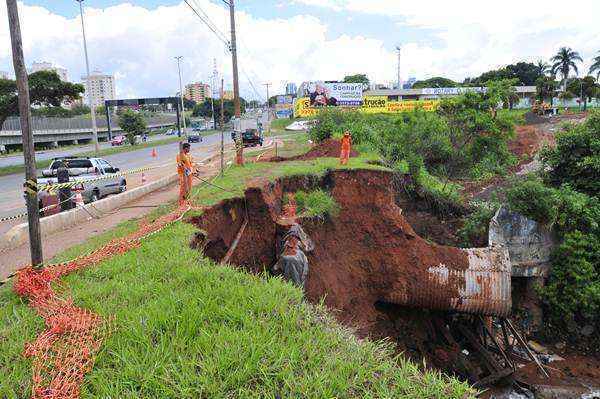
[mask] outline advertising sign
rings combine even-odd
[[[275,111],[276,116],[278,119],[289,118],[293,115],[293,109],[291,108],[287,109],[280,109]]]
[[[306,95],[310,101],[310,105],[314,107],[327,106],[352,106],[354,107],[362,105],[363,99],[362,100],[363,87],[363,83],[335,83],[309,82],[306,86]]]
[[[370,113],[397,113],[413,111],[417,108],[421,108],[427,111],[434,111],[437,107],[440,101],[438,100],[409,100],[403,101],[389,100],[387,96],[365,96],[362,106],[356,108],[359,112]],[[309,98],[304,97],[297,99],[294,105],[294,117],[309,117],[316,116],[319,111],[320,107],[311,107]]]
[[[277,98],[277,104],[293,104],[293,97],[290,95],[278,95]]]
[[[488,88],[480,87],[453,87],[449,88],[425,88],[421,90],[424,95],[456,95],[463,94],[470,91],[473,92],[479,92],[477,93],[485,92]]]

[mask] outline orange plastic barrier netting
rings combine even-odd
[[[20,296],[28,299],[31,307],[45,320],[46,330],[33,342],[26,344],[24,356],[32,358],[32,398],[37,399],[65,399],[78,398],[85,374],[91,370],[101,344],[112,331],[114,324],[110,318],[106,320],[90,311],[74,306],[71,298],[61,299],[51,285],[63,276],[75,271],[92,266],[115,255],[122,254],[133,248],[139,247],[141,240],[157,233],[169,225],[181,219],[190,208],[179,209],[152,222],[141,225],[137,231],[124,238],[112,241],[97,250],[68,262],[48,266],[40,270],[29,267],[19,270],[14,286],[15,292]]]

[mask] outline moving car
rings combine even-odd
[[[242,134],[242,140],[244,147],[262,146],[263,144],[263,138],[259,131],[256,129],[246,129]]]
[[[120,135],[113,137],[113,139],[111,141],[111,146],[117,146],[124,145],[126,142],[126,137],[122,135]]]
[[[69,173],[69,181],[78,182],[82,182],[75,187],[83,188],[82,195],[84,202],[94,202],[110,194],[120,193],[126,191],[127,187],[125,176],[113,175],[119,172],[119,168],[115,168],[107,161],[101,158],[73,157],[62,157],[60,158],[54,158],[48,169],[42,170],[42,177],[38,179],[38,185],[45,185],[58,183],[57,175],[57,171],[62,162],[66,162]],[[40,203],[43,197],[50,194],[46,191],[40,191],[39,195]],[[93,181],[90,180],[106,176],[104,179]]]
[[[193,134],[189,134],[187,139],[188,143],[197,143],[202,142],[202,137],[201,135],[196,133],[191,133]]]

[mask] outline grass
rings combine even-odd
[[[126,144],[122,146],[113,147],[101,149],[99,152],[89,151],[74,154],[71,156],[90,157],[101,157],[126,152],[173,143],[179,141],[179,137],[175,136],[155,141],[137,144],[133,146]],[[23,165],[10,165],[12,166],[0,167],[0,176],[1,176],[19,173],[23,173],[25,169]],[[38,171],[42,169],[48,168],[52,160],[41,160],[36,162],[36,167]]]
[[[305,302],[299,289],[278,278],[252,275],[235,268],[217,266],[187,245],[196,228],[181,221],[145,241],[141,247],[64,278],[59,287],[78,304],[105,317],[114,316],[116,329],[103,345],[93,369],[86,377],[81,397],[155,398],[160,397],[187,398],[462,398],[473,396],[473,391],[466,385],[432,371],[426,371],[395,356],[390,343],[358,339],[331,318],[322,305],[312,305]],[[22,357],[23,346],[44,328],[42,321],[23,301],[12,293],[9,285],[0,289],[0,397],[19,398],[30,394],[31,361]],[[231,169],[214,183],[228,191],[209,185],[194,187],[193,197],[199,205],[211,205],[223,199],[241,194],[249,180],[299,174],[323,174],[339,165],[335,158],[272,164],[256,163]],[[114,230],[60,256],[63,260],[134,230],[139,221],[126,221]],[[346,168],[380,168],[368,163],[371,157],[352,158]],[[156,211],[154,216],[167,211],[166,207]]]
[[[332,196],[327,192],[321,189],[318,189],[310,192],[301,191],[295,192],[295,198],[298,208],[298,213],[304,217],[318,218],[331,217],[336,217],[339,213],[340,207]]]

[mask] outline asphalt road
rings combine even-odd
[[[80,146],[74,146],[68,148],[36,151],[36,161],[51,159],[57,157],[69,156],[80,153],[94,150],[94,144],[87,144]],[[5,156],[0,157],[0,167],[3,167],[17,165],[23,165],[24,161],[22,152],[18,154]],[[167,136],[162,134],[160,135],[153,135],[148,137],[148,141],[150,142],[167,138],[173,136]],[[110,143],[106,142],[100,142],[100,148],[102,149],[111,147]]]
[[[178,143],[172,143],[155,147],[157,151],[157,158],[151,158],[151,147],[129,152],[125,152],[104,157],[108,162],[124,171],[138,168],[146,166],[151,166],[162,165],[171,162],[173,163],[173,171],[175,171],[175,158],[178,152]],[[23,198],[22,186],[24,179],[24,174],[15,174],[0,177],[0,218],[18,214],[26,210]],[[192,143],[192,153],[197,160],[207,156],[220,142],[220,134],[218,133],[204,137],[202,143]],[[226,144],[231,142],[230,134],[226,131],[224,136]]]

